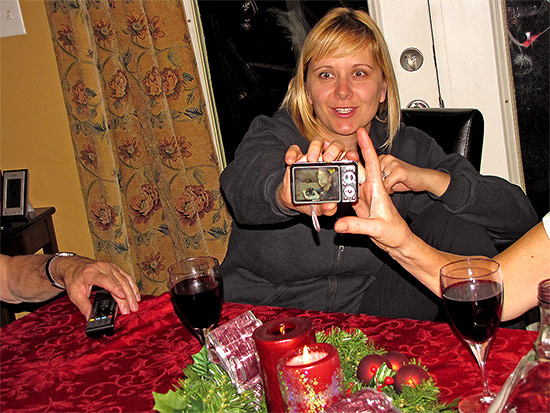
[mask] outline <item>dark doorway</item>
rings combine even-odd
[[[549,52],[550,48],[549,43],[549,3],[545,0],[507,0],[506,2],[510,49],[516,100],[520,142],[524,174],[527,194],[541,219],[549,210],[550,191],[549,176],[550,169],[549,160],[550,136],[549,127],[550,123],[549,116]]]
[[[335,7],[344,6],[367,10],[367,0],[357,1],[319,1],[307,0],[301,1],[251,0],[219,1],[198,0],[215,99],[226,159],[229,164],[234,157],[235,150],[247,130],[253,118],[260,114],[271,115],[277,110],[285,94],[296,65],[295,55],[309,29],[329,10]]]

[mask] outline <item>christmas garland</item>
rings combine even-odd
[[[251,390],[239,394],[225,371],[216,364],[209,361],[206,346],[201,351],[193,356],[193,362],[183,370],[186,379],[180,379],[173,389],[164,394],[153,392],[155,402],[154,409],[162,413],[187,412],[267,412],[264,400],[259,401]],[[392,398],[394,406],[404,412],[422,411],[441,412],[455,412],[457,401],[450,404],[439,403],[439,390],[432,378],[422,382],[415,386],[404,386],[399,393],[393,385],[394,371],[385,365],[377,369],[373,378],[367,386],[357,378],[357,368],[362,359],[371,354],[386,354],[383,349],[379,348],[359,329],[349,332],[334,327],[329,333],[320,332],[316,333],[317,342],[326,342],[335,346],[339,352],[348,396],[365,387],[377,388]],[[421,365],[411,359],[412,364]]]

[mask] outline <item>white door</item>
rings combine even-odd
[[[481,111],[485,121],[484,144],[481,169],[483,174],[500,176],[525,188],[522,171],[512,78],[507,40],[506,22],[503,0],[368,0],[370,14],[377,22],[384,34],[389,47],[400,90],[401,103],[403,107],[426,104],[430,107],[465,108],[475,108]]]

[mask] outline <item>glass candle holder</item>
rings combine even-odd
[[[260,369],[266,403],[269,412],[281,412],[284,410],[277,373],[277,364],[284,355],[307,344],[311,344],[316,342],[315,334],[312,327],[312,323],[310,319],[299,317],[291,317],[282,319],[272,320],[258,327],[253,333],[253,337],[260,363]]]
[[[262,388],[259,367],[259,362],[254,342],[252,338],[253,333],[262,323],[250,310],[219,326],[210,332],[206,337],[210,361],[220,365],[228,374],[232,382],[236,387],[239,394],[245,390],[251,390],[260,398],[262,394]]]
[[[278,362],[278,378],[285,412],[321,412],[344,397],[344,377],[337,349],[329,343],[316,343],[304,346],[287,354]]]

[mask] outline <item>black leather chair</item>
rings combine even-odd
[[[467,108],[412,108],[402,110],[402,116],[404,123],[408,126],[413,126],[425,132],[436,140],[436,141],[446,153],[458,153],[470,161],[475,168],[480,172],[482,150],[484,135],[484,121],[483,116],[479,110]]]

